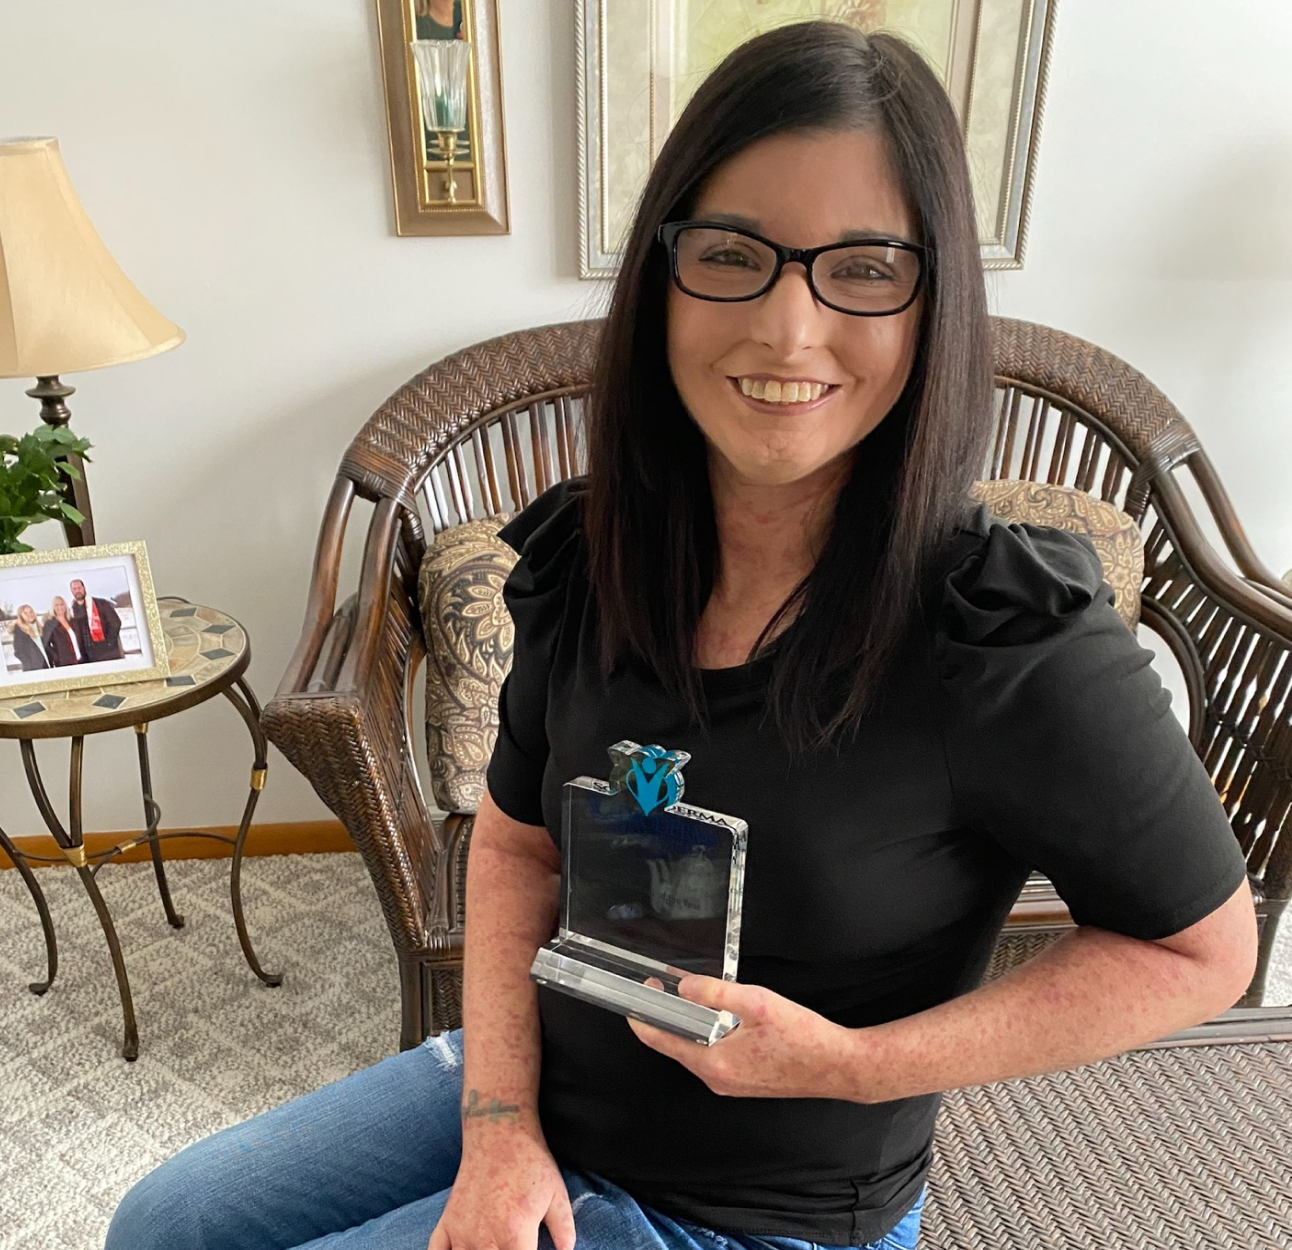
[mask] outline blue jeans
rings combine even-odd
[[[451,1190],[461,1152],[462,1045],[460,1031],[444,1035],[188,1147],[141,1180],[127,1194],[112,1219],[106,1250],[426,1250]],[[814,1250],[813,1243],[794,1238],[720,1234],[638,1204],[622,1189],[595,1175],[562,1168],[575,1218],[577,1250]],[[865,1250],[915,1250],[923,1195],[919,1204],[887,1235]],[[539,1231],[538,1250],[553,1250],[545,1227]]]

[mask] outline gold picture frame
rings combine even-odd
[[[453,160],[455,203],[444,198],[445,164],[428,147],[410,42],[417,37],[419,18],[431,20],[418,10],[427,8],[428,0],[376,0],[393,190],[396,233],[401,236],[509,234],[509,210],[502,100],[497,0],[455,0],[451,8],[456,35],[471,43],[466,139],[469,155]]]
[[[144,542],[129,542],[0,556],[0,699],[158,679],[170,675],[167,647]],[[73,584],[79,582],[93,610],[77,614]],[[91,616],[98,616],[101,640],[89,636]],[[20,624],[35,623],[36,633],[24,628],[19,639]],[[55,600],[63,599],[65,612],[59,615]],[[36,621],[30,623],[24,609],[30,607]],[[85,633],[81,628],[80,615],[86,616]],[[37,664],[37,651],[44,660],[43,668]],[[104,654],[91,659],[96,648]]]
[[[576,67],[579,154],[580,277],[609,279],[617,272],[624,237],[645,178],[684,103],[707,73],[737,44],[776,25],[818,16],[850,21],[866,31],[888,28],[919,45],[945,85],[965,133],[978,210],[981,255],[985,269],[1021,269],[1039,129],[1057,0],[735,0],[722,4],[677,0],[577,0]]]

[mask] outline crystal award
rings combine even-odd
[[[734,982],[737,968],[747,826],[741,819],[682,803],[682,770],[690,755],[624,740],[610,748],[611,770],[608,782],[581,775],[563,786],[561,907],[558,937],[538,951],[529,975],[540,984],[709,1046],[739,1024],[738,1017],[680,998],[677,987],[682,976],[692,972]],[[655,978],[664,988],[645,984]]]

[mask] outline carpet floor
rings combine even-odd
[[[264,968],[286,974],[281,988],[265,988],[243,962],[228,904],[228,860],[177,861],[168,867],[173,898],[187,925],[175,931],[166,924],[149,865],[109,865],[99,880],[117,924],[131,981],[140,1033],[140,1058],[131,1065],[120,1058],[121,1012],[102,932],[76,875],[62,868],[38,874],[54,915],[61,964],[53,988],[40,999],[27,992],[26,983],[44,975],[44,946],[34,908],[17,872],[0,872],[0,1174],[0,1250],[99,1250],[116,1201],[137,1178],[193,1140],[365,1067],[398,1050],[399,998],[395,961],[371,883],[356,854],[248,858],[243,871],[245,909],[252,941]],[[1292,1004],[1292,944],[1287,926],[1279,936],[1266,1002]]]
[[[250,937],[264,969],[285,973],[281,988],[264,987],[245,964],[235,933],[228,896],[229,860],[188,860],[167,865],[172,896],[187,925],[175,931],[165,921],[150,865],[108,865],[98,879],[121,938],[139,1026],[141,1055],[133,1064],[121,1059],[122,1015],[102,931],[77,876],[66,868],[40,871],[59,942],[59,970],[52,989],[38,999],[25,986],[46,974],[44,945],[34,907],[16,871],[0,872],[0,1126],[0,1250],[98,1250],[119,1197],[144,1173],[192,1141],[378,1061],[398,1049],[399,995],[395,959],[372,885],[356,853],[253,858],[244,861],[243,894]]]

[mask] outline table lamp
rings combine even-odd
[[[0,378],[36,377],[37,385],[25,393],[41,402],[41,419],[51,426],[67,426],[71,416],[65,401],[75,390],[61,383],[58,375],[141,359],[175,347],[185,339],[183,331],[160,315],[129,281],[103,244],[81,206],[64,167],[56,138],[20,138],[0,141]],[[84,523],[63,522],[70,546],[94,544],[93,522],[83,468],[78,456],[71,461],[81,472],[80,479],[65,478],[65,498],[84,515]]]

